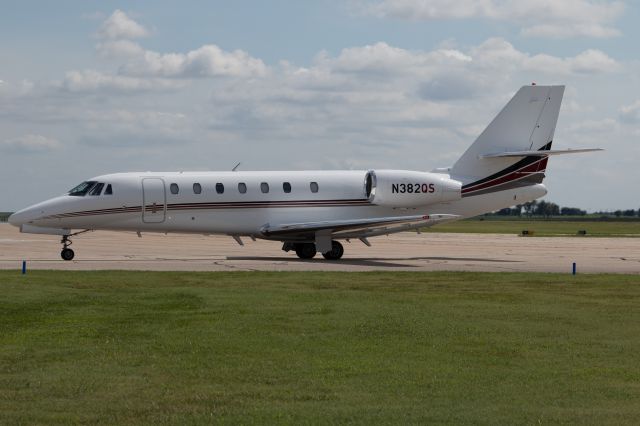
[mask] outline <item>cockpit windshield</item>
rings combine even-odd
[[[104,183],[97,183],[97,184],[93,186],[89,193],[89,195],[95,196],[99,196],[101,193],[104,186]]]
[[[96,181],[85,181],[75,187],[69,191],[68,195],[73,196],[85,196],[88,192],[96,183]]]

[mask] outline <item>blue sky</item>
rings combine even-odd
[[[118,2],[21,2],[4,7],[0,19],[0,170],[0,209],[13,210],[62,192],[82,180],[103,173],[140,170],[228,170],[240,160],[244,169],[275,169],[398,168],[424,170],[451,165],[518,88],[531,82],[567,85],[554,144],[555,148],[604,147],[605,153],[551,159],[548,173],[549,200],[590,210],[640,207],[638,180],[640,102],[637,42],[640,7],[630,1],[552,0],[372,0],[299,2],[172,2],[150,1]]]

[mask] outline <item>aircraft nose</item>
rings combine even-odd
[[[33,215],[28,209],[24,209],[16,212],[9,216],[8,221],[11,225],[18,227],[28,222],[33,219]]]
[[[22,222],[21,219],[21,215],[17,213],[14,213],[9,216],[8,221],[11,225],[18,227],[20,226]]]

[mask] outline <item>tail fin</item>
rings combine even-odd
[[[547,156],[533,155],[508,156],[494,155],[505,152],[549,151],[551,146],[565,86],[538,86],[532,85],[521,88],[467,150],[451,168],[451,175],[463,182],[463,195],[472,195],[542,182],[547,162]]]

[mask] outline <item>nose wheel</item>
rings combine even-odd
[[[73,259],[75,254],[73,250],[68,247],[72,244],[72,243],[68,235],[64,235],[61,241],[62,245],[63,243],[63,248],[61,252],[61,258],[66,261],[69,261]]]

